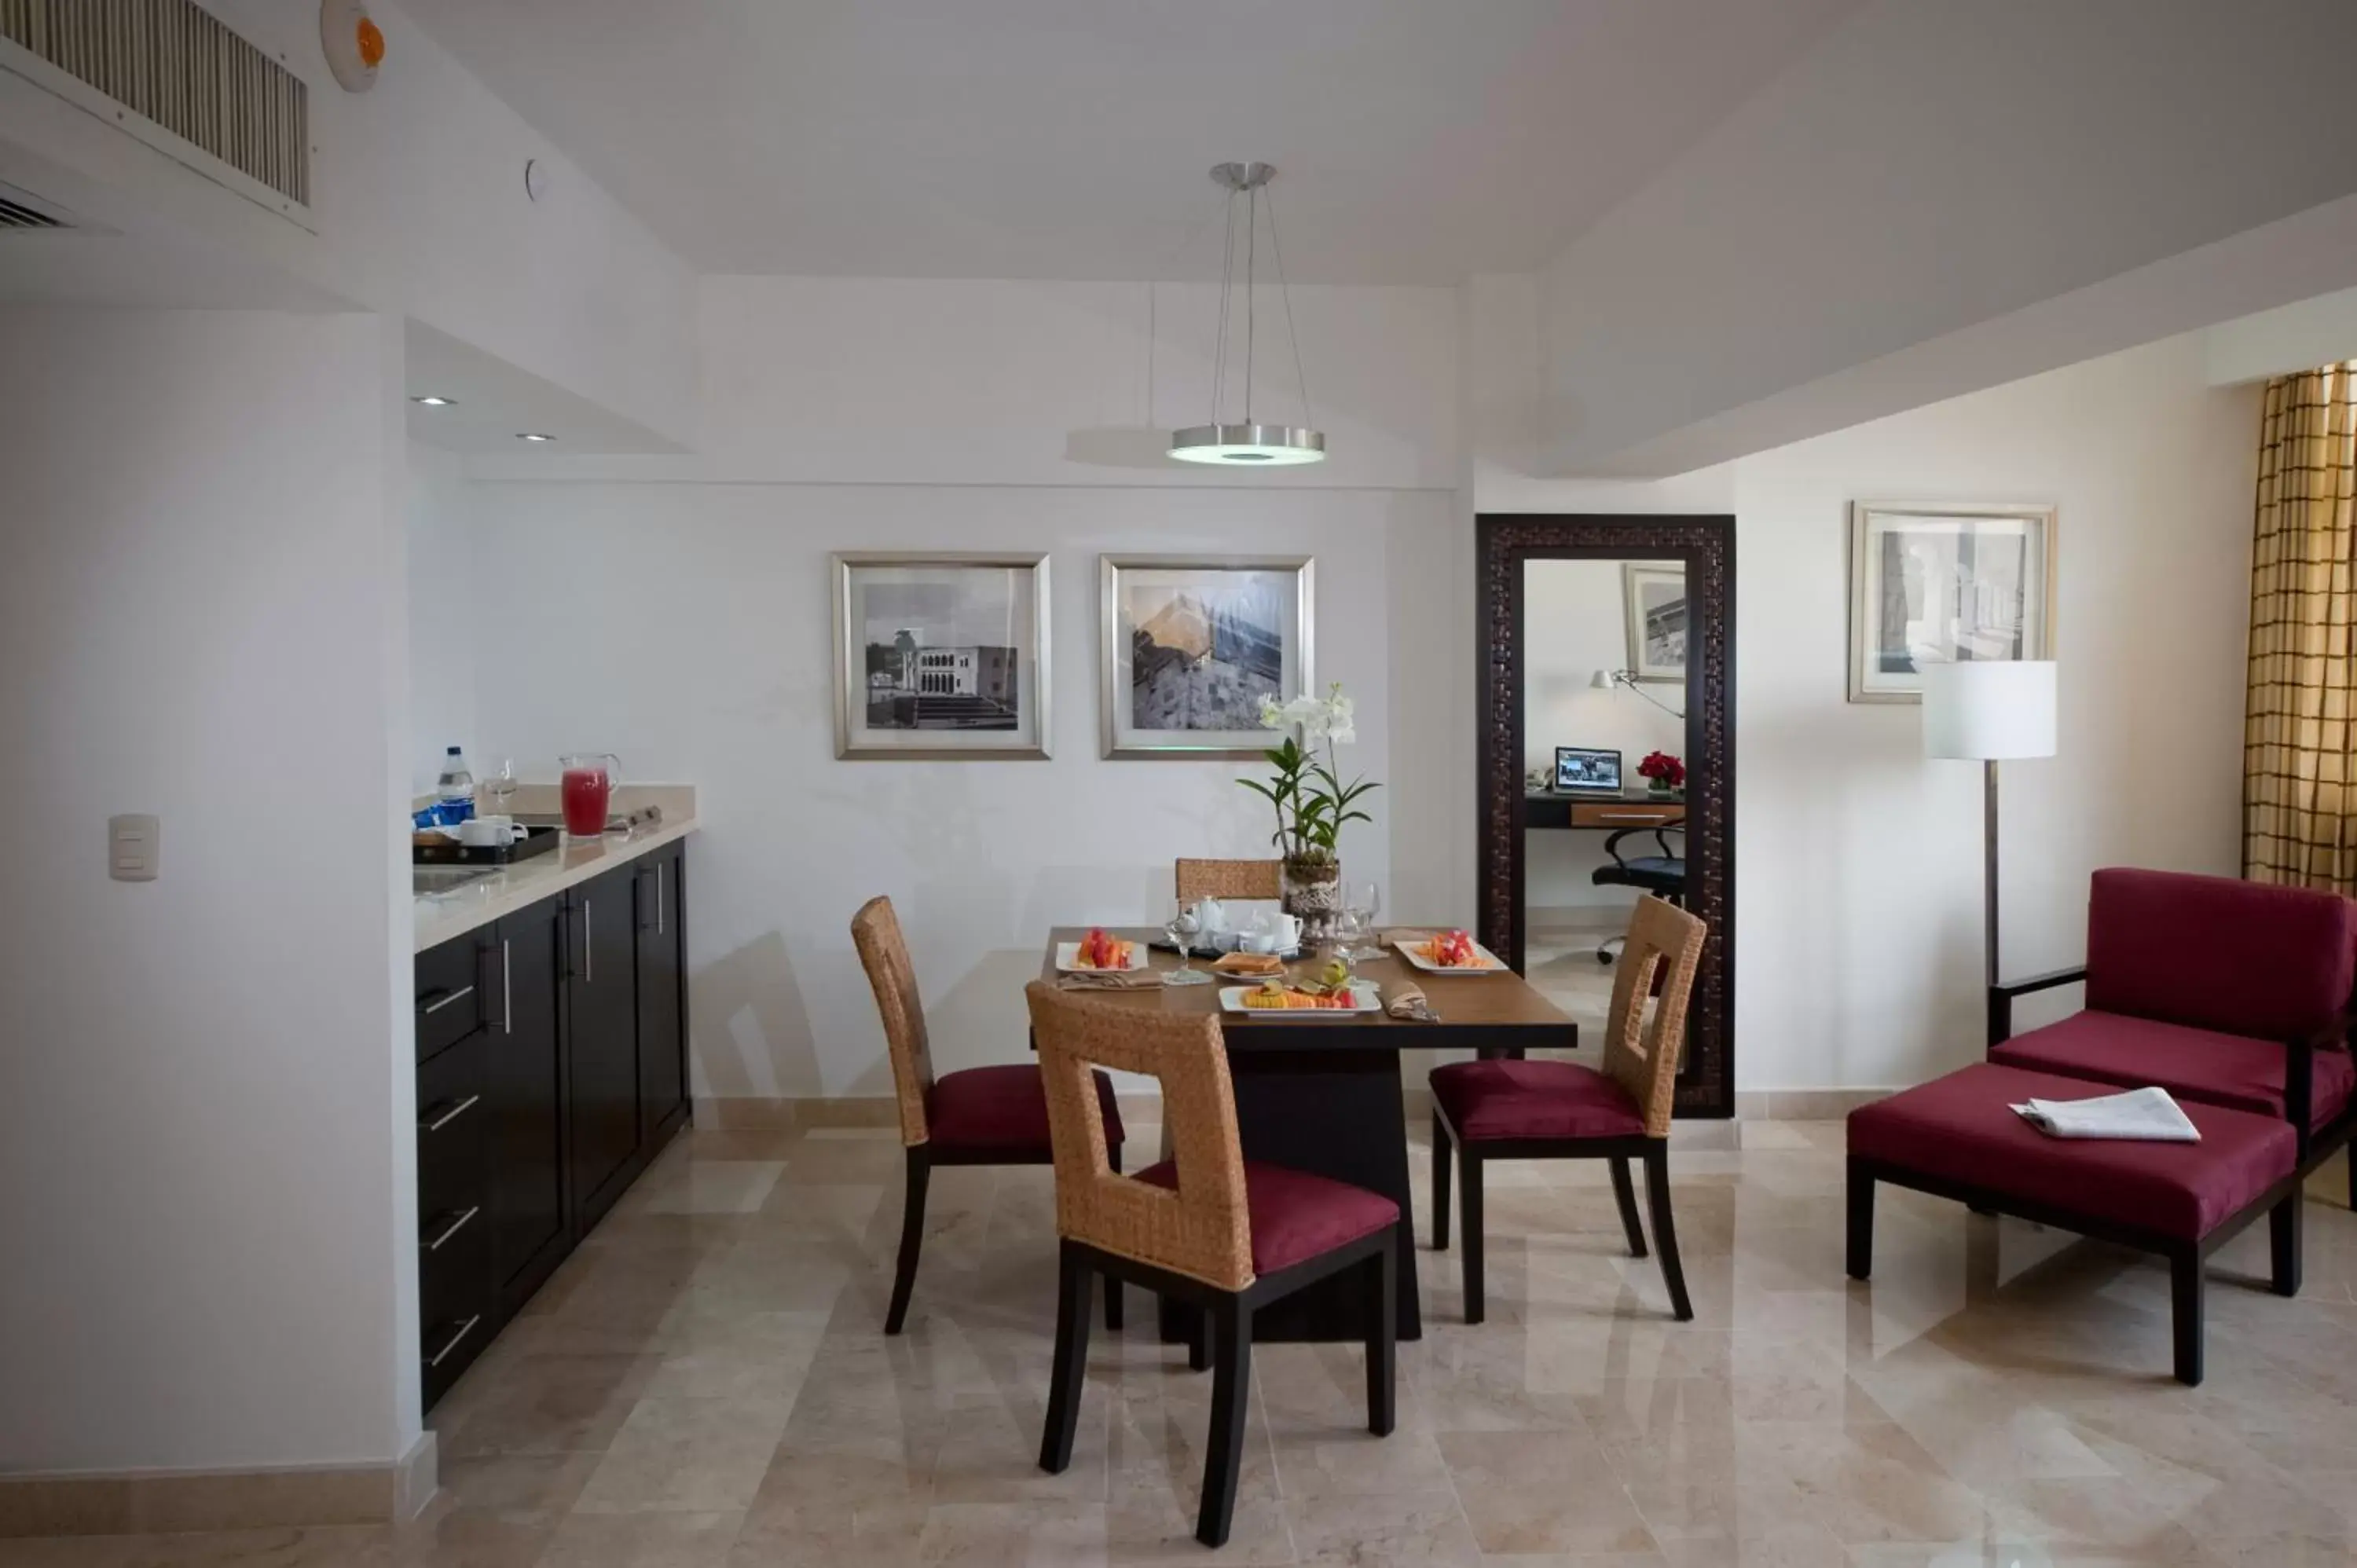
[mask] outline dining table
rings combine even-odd
[[[1401,1339],[1420,1338],[1421,1322],[1401,1052],[1409,1049],[1471,1051],[1484,1057],[1520,1057],[1531,1048],[1574,1049],[1578,1044],[1577,1025],[1520,974],[1502,965],[1482,972],[1427,972],[1410,963],[1388,940],[1379,956],[1354,962],[1355,979],[1377,985],[1386,1004],[1405,983],[1423,990],[1432,1016],[1428,1021],[1393,1016],[1389,1012],[1223,1011],[1222,992],[1258,981],[1214,975],[1212,983],[1170,985],[1149,981],[1124,989],[1090,988],[1081,993],[1096,1001],[1148,1015],[1221,1017],[1243,1156],[1350,1183],[1392,1198],[1399,1208],[1396,1331]],[[1269,1341],[1361,1341],[1366,1334],[1362,1293],[1340,1274],[1265,1306],[1254,1316],[1254,1337]],[[1144,948],[1153,974],[1165,975],[1181,961],[1155,929],[1105,928]],[[1194,1310],[1165,1297],[1158,1315],[1161,1337],[1174,1344],[1192,1338]],[[1040,972],[1046,983],[1059,984],[1058,947],[1082,940],[1092,927],[1059,927],[1051,932]],[[1322,948],[1286,966],[1290,978],[1305,978],[1326,962]]]

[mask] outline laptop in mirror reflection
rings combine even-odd
[[[1618,750],[1558,746],[1555,752],[1554,789],[1559,791],[1619,794],[1622,787],[1622,758]]]

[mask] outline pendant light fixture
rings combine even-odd
[[[1178,429],[1172,435],[1168,456],[1183,461],[1245,467],[1307,464],[1324,460],[1324,434],[1311,427],[1308,392],[1291,313],[1273,205],[1265,191],[1276,170],[1265,162],[1220,164],[1211,171],[1211,179],[1229,192],[1217,338],[1213,358],[1211,420],[1210,424]],[[1256,239],[1265,205],[1288,340],[1292,349],[1302,404],[1302,425],[1256,423],[1253,404],[1253,380],[1256,337]],[[1222,423],[1220,403],[1224,386],[1232,310],[1239,208],[1242,211],[1245,287],[1243,317],[1243,394],[1239,423]]]

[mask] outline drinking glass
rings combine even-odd
[[[1375,940],[1382,901],[1380,885],[1371,881],[1345,885],[1344,908],[1353,939],[1364,939],[1366,944],[1354,950],[1346,950],[1343,956],[1354,961],[1371,961],[1382,956],[1382,949]]]
[[[502,759],[498,770],[484,781],[482,788],[493,815],[509,815],[518,786],[512,758]]]
[[[1200,933],[1200,922],[1190,906],[1182,901],[1174,914],[1165,922],[1166,934],[1180,954],[1179,967],[1165,973],[1163,979],[1165,985],[1190,985],[1209,983],[1212,976],[1190,967],[1193,940]]]

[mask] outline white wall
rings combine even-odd
[[[1682,684],[1656,682],[1598,692],[1589,685],[1595,672],[1630,667],[1622,562],[1550,560],[1527,563],[1524,575],[1525,769],[1552,769],[1555,746],[1576,746],[1614,749],[1622,753],[1625,788],[1643,789],[1636,767],[1657,748],[1682,757],[1685,748],[1684,723],[1649,697],[1682,713],[1685,699]],[[1634,889],[1594,885],[1592,872],[1609,863],[1601,832],[1533,829],[1525,836],[1525,908],[1534,910],[1621,910],[1634,904]],[[1627,854],[1659,853],[1649,838]]]
[[[447,745],[465,746],[479,779],[499,765],[477,748],[478,621],[481,613],[475,584],[478,561],[477,533],[467,509],[470,493],[457,456],[410,441],[405,445],[409,483],[405,519],[410,583],[407,631],[411,743],[405,759],[412,795],[429,792],[436,784]]]
[[[1974,1057],[1981,1036],[1978,771],[1920,758],[1919,709],[1846,703],[1846,504],[1854,499],[2045,500],[2060,507],[2059,639],[2064,738],[2057,759],[2007,766],[2005,779],[2004,959],[2011,973],[2057,967],[2083,957],[2086,875],[2097,865],[2126,864],[2233,875],[2237,868],[2244,656],[2258,394],[2208,385],[2202,336],[2184,336],[1652,485],[1531,478],[1535,291],[1523,279],[1492,278],[1469,290],[1466,406],[1476,411],[1469,469],[1480,511],[1731,511],[1737,516],[1737,1075],[1739,1088],[1878,1087],[1913,1082]]]
[[[395,886],[403,757],[398,324],[372,317],[18,311],[0,314],[0,466],[9,474],[8,570],[0,579],[0,761],[10,895],[0,948],[0,1037],[8,1042],[5,1093],[0,1093],[0,1218],[16,1278],[0,1295],[0,1471],[388,1462],[416,1432],[414,1186],[405,890]],[[121,811],[161,815],[161,878],[145,886],[108,880],[104,818]]]

